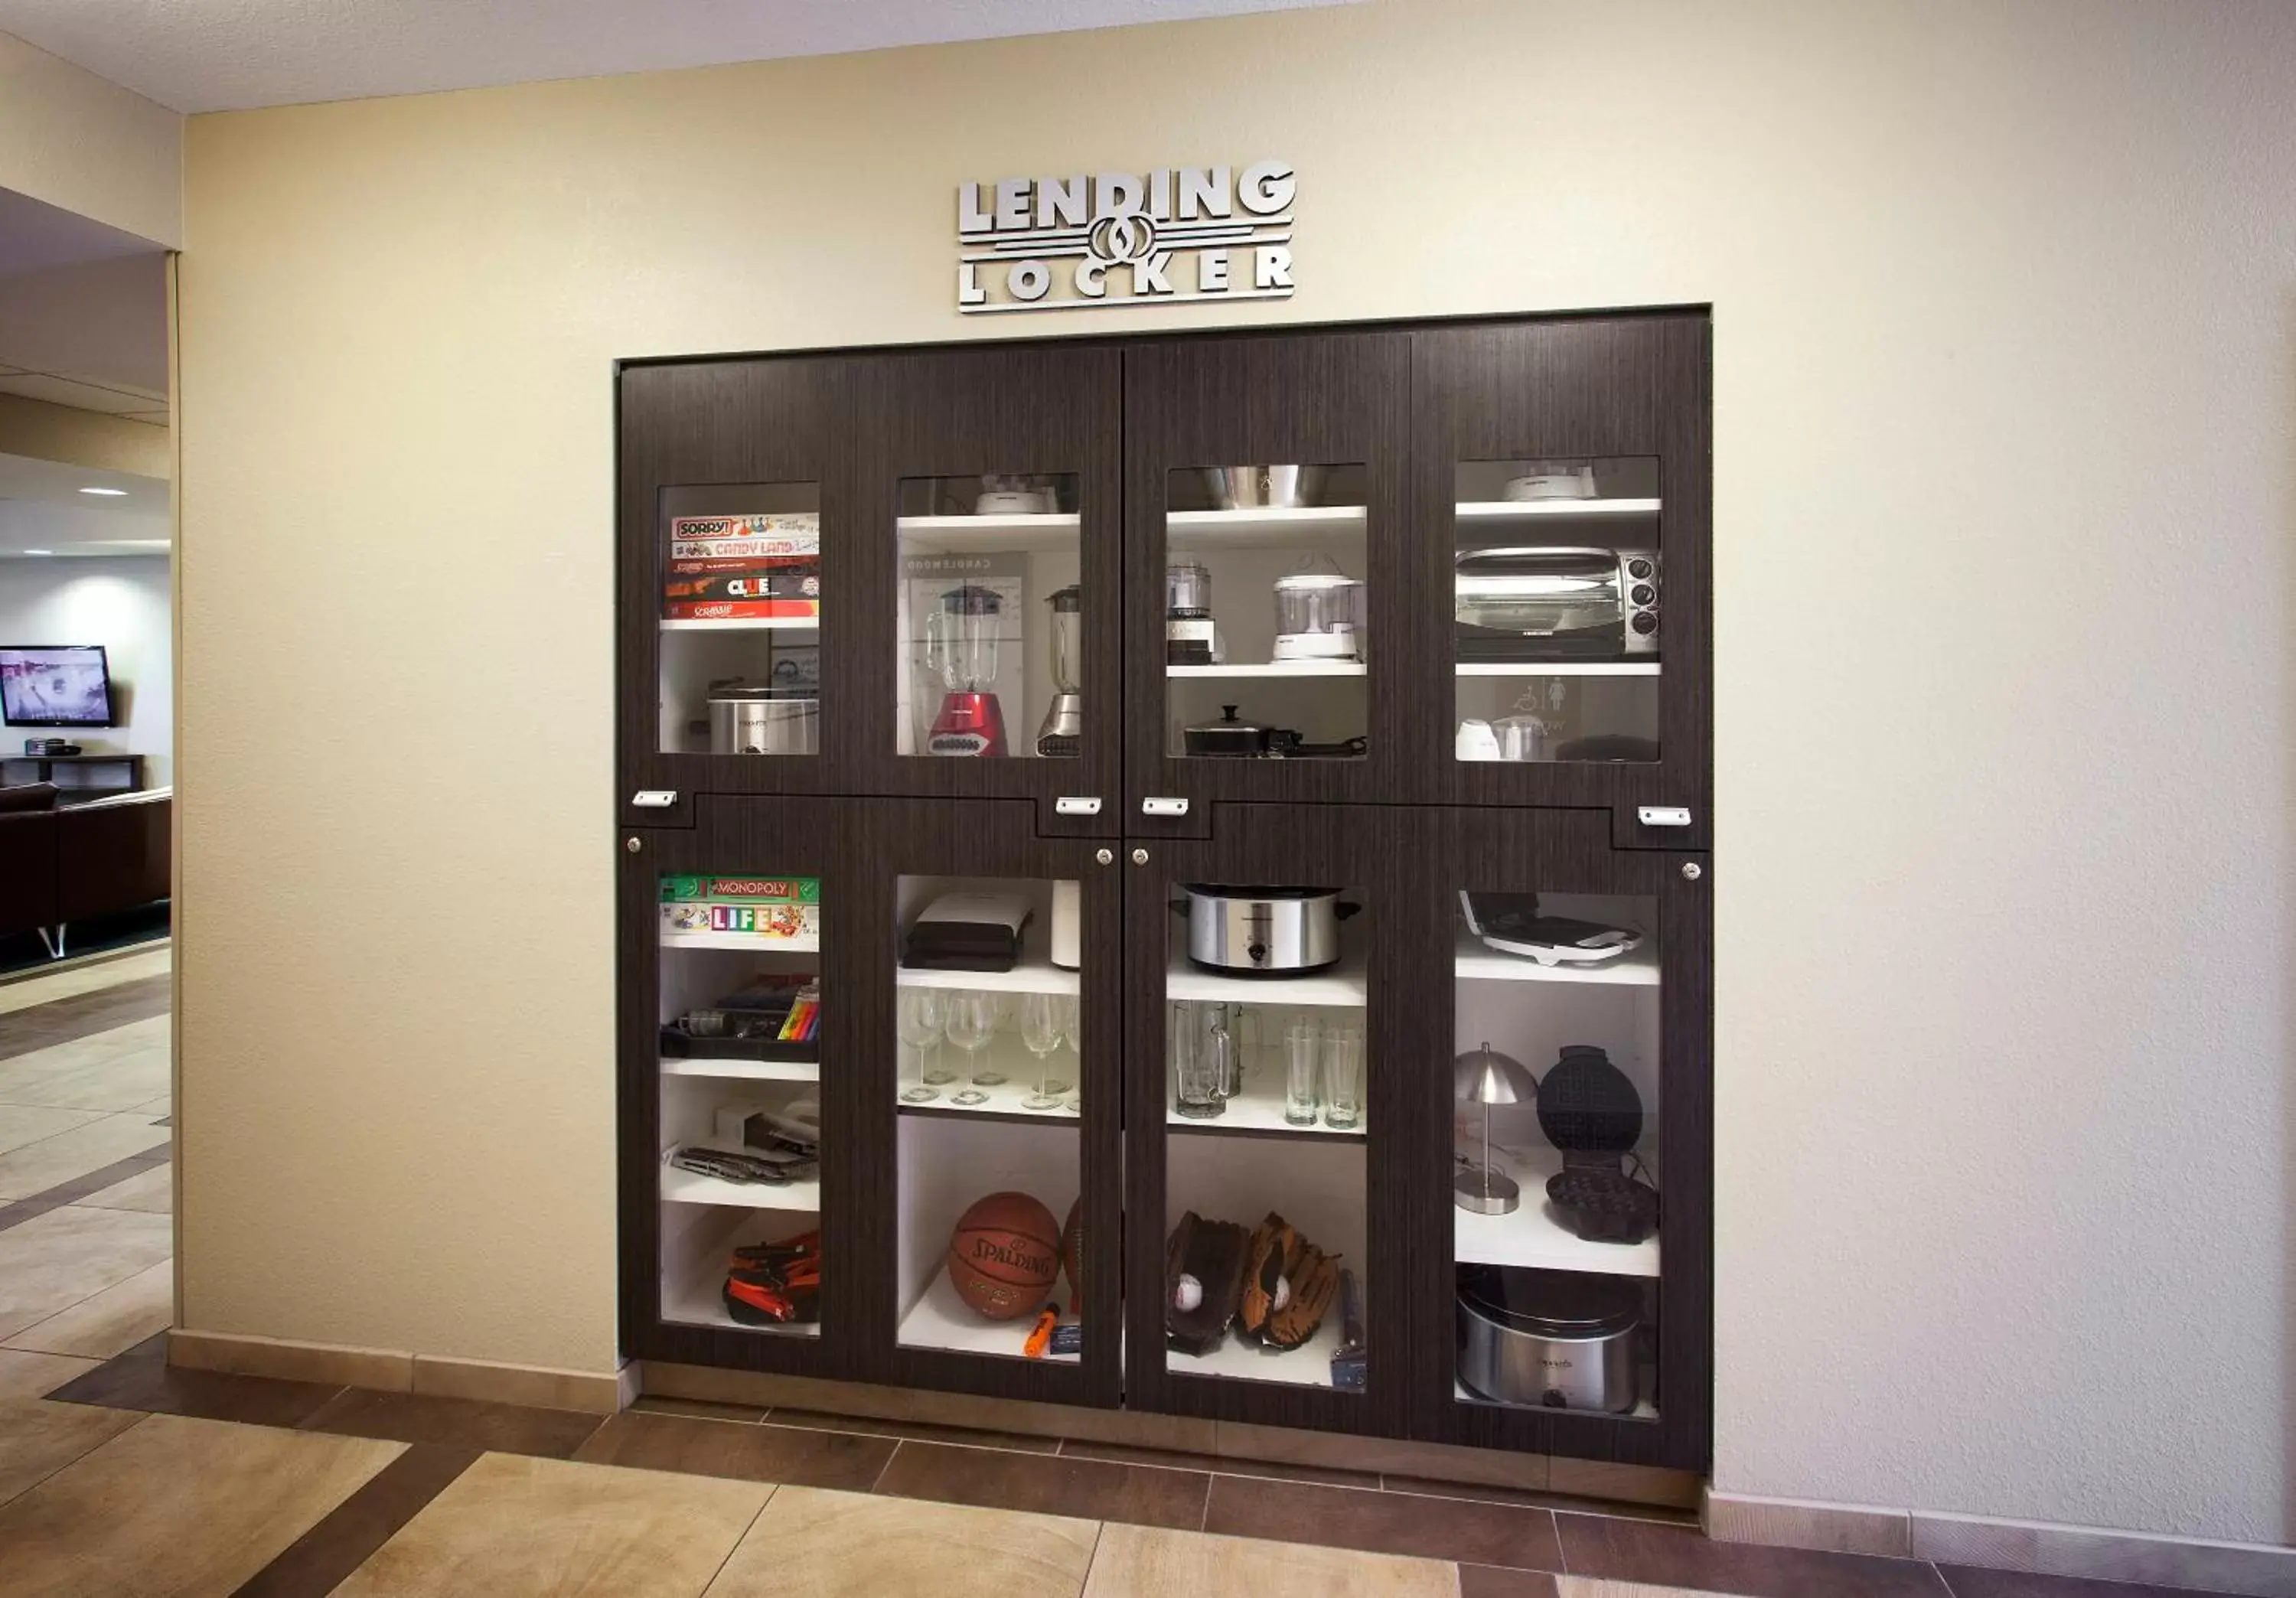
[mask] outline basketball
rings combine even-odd
[[[967,1307],[989,1320],[1010,1320],[1033,1315],[1046,1302],[1057,1275],[1061,1243],[1053,1214],[1036,1199],[1023,1192],[1005,1192],[988,1195],[972,1205],[960,1218],[950,1240],[947,1268],[952,1284]]]
[[[1072,1204],[1062,1228],[1060,1249],[1061,1265],[1068,1283],[1071,1310],[1079,1309],[1081,1303],[1081,1284],[1079,1266],[1082,1239],[1081,1196]]]

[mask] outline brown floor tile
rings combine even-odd
[[[2194,1589],[1962,1566],[1939,1565],[1939,1573],[1955,1598],[2194,1598]]]
[[[1024,1512],[1119,1521],[1193,1530],[1201,1525],[1211,1478],[1201,1473],[904,1440],[874,1487],[879,1494]]]
[[[308,1420],[341,1390],[338,1386],[176,1368],[165,1362],[166,1335],[163,1332],[50,1392],[53,1400],[279,1427],[295,1427]]]
[[[931,1594],[932,1598],[1076,1598],[1103,1528],[1089,1520],[784,1487],[778,1488],[708,1589],[708,1598],[890,1598],[896,1594]]]
[[[378,1472],[236,1590],[232,1598],[320,1598],[338,1586],[479,1457],[478,1450],[414,1443]]]
[[[1556,1570],[1563,1568],[1551,1512],[1539,1509],[1429,1498],[1352,1488],[1215,1477],[1203,1530],[1214,1533],[1534,1569]]]
[[[1572,1573],[1762,1598],[1951,1598],[1935,1570],[1924,1561],[1713,1542],[1696,1530],[1610,1517],[1563,1512],[1554,1517],[1567,1568]]]
[[[769,1412],[765,1407],[649,1396],[637,1398],[630,1407],[634,1412],[660,1414],[734,1422],[757,1422],[764,1421]]]
[[[1059,1438],[970,1429],[961,1427],[847,1416],[776,1406],[770,1411],[771,1423],[792,1427],[833,1430],[980,1448],[993,1448],[1050,1455],[1060,1448]]]
[[[1694,1528],[1698,1523],[1696,1513],[1653,1505],[1618,1504],[1551,1492],[1389,1475],[1380,1478],[1385,1491],[1416,1496],[1543,1508],[1554,1511],[1629,1519]]]
[[[612,1417],[571,1455],[579,1462],[868,1493],[898,1446],[897,1439],[818,1430],[744,1423],[632,1411]]]
[[[578,1412],[544,1409],[417,1394],[345,1388],[300,1424],[305,1430],[556,1458],[567,1458],[603,1423],[600,1416]]]
[[[1451,1563],[1349,1550],[1111,1525],[1103,1528],[1083,1598],[1173,1598],[1184,1594],[1245,1594],[1259,1598],[1456,1598],[1459,1586]]]
[[[1464,1563],[1458,1568],[1459,1598],[1560,1598],[1560,1590],[1555,1578],[1549,1574]]]
[[[1061,1444],[1061,1456],[1239,1476],[1376,1488],[1380,1479],[1376,1474],[1283,1463],[1272,1463],[1216,1455],[1180,1452],[1067,1439]]]

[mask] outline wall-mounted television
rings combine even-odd
[[[116,721],[105,648],[100,645],[73,646],[0,646],[0,721],[12,727],[112,726]]]

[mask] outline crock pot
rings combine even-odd
[[[1190,959],[1200,968],[1228,975],[1299,976],[1326,969],[1341,957],[1336,922],[1361,910],[1360,905],[1340,903],[1340,889],[1318,888],[1182,884],[1187,897]]]
[[[715,692],[709,701],[711,753],[718,754],[809,755],[818,753],[819,701],[812,692],[770,688],[730,688]]]
[[[1624,1413],[1635,1408],[1638,1397],[1636,1337],[1642,1316],[1642,1293],[1631,1278],[1480,1265],[1459,1268],[1456,1285],[1457,1376],[1471,1391],[1496,1402],[1525,1406]]]

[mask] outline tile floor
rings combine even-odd
[[[1793,1598],[2158,1598],[2169,1589],[1941,1568],[1925,1561],[1713,1544],[1667,1513],[1405,1479],[740,1406],[647,1400],[613,1417],[170,1368],[164,1352],[171,1293],[165,952],[115,960],[108,982],[86,968],[0,985],[0,1590],[9,1594],[579,1594],[728,1598],[904,1594],[1118,1598],[1227,1591],[1269,1598],[1663,1598],[1712,1593]]]

